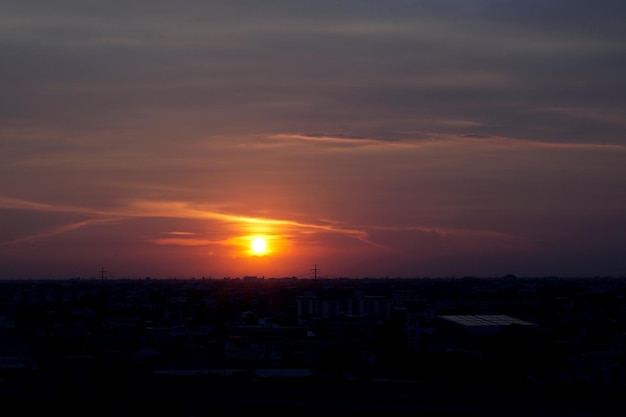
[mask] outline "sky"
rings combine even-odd
[[[313,277],[365,277],[626,276],[626,3],[621,0],[262,0],[169,1],[3,0],[0,25],[0,279],[87,278]],[[253,252],[252,239],[264,238],[266,251]]]

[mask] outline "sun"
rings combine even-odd
[[[257,237],[253,239],[251,243],[251,247],[252,253],[258,255],[262,255],[266,253],[267,249],[267,244],[266,240],[261,237]]]

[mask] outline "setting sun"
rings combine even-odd
[[[266,240],[260,237],[257,237],[252,240],[251,247],[253,253],[257,255],[261,255],[265,253],[266,253],[267,247],[267,245]]]

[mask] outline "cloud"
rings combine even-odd
[[[606,123],[622,126],[626,126],[626,110],[610,108],[606,109],[586,107],[546,107],[538,110],[539,111],[558,114],[574,118],[586,119]]]
[[[7,209],[17,209],[48,212],[83,214],[103,214],[105,213],[98,210],[93,210],[75,206],[61,205],[56,204],[42,203],[20,199],[0,196],[0,208]]]
[[[429,226],[425,225],[417,226],[370,226],[366,228],[369,230],[375,230],[399,232],[414,232],[418,234],[423,234],[435,236],[437,240],[458,240],[483,241],[489,241],[500,244],[514,245],[519,247],[522,245],[526,246],[529,242],[522,238],[514,234],[488,230],[472,229],[456,228],[440,226]]]
[[[295,141],[305,141],[322,143],[332,145],[355,146],[360,146],[381,145],[381,144],[394,146],[402,144],[397,141],[383,138],[356,136],[341,134],[306,133],[292,134],[283,133],[281,134],[275,134],[267,136],[271,139],[286,141],[290,140]]]
[[[163,232],[170,235],[190,236],[192,236],[196,234],[192,232],[176,231],[172,231],[170,232]]]
[[[206,240],[207,239],[187,238],[158,238],[156,239],[148,239],[145,241],[159,245],[184,246],[182,247],[193,246],[209,246],[217,243],[216,241]]]
[[[388,246],[371,239],[369,231],[381,230],[388,231],[407,231],[430,234],[434,234],[441,239],[456,239],[460,238],[497,240],[502,241],[515,241],[515,237],[505,233],[477,230],[427,226],[350,226],[342,222],[322,218],[316,223],[312,223],[281,219],[245,216],[208,210],[199,205],[185,202],[157,201],[135,201],[125,208],[104,211],[78,207],[59,206],[51,204],[40,204],[24,200],[3,198],[0,201],[0,208],[5,208],[53,212],[70,213],[101,217],[76,222],[4,243],[5,244],[17,244],[52,237],[56,235],[68,233],[79,229],[96,225],[116,224],[138,218],[169,218],[201,220],[213,220],[237,226],[231,229],[231,234],[252,233],[264,230],[272,234],[295,237],[328,233],[347,237],[374,247],[383,249]],[[163,233],[173,236],[144,239],[145,241],[159,245],[191,246],[231,245],[232,241],[225,239],[214,240],[197,237],[197,232],[172,231]]]
[[[0,242],[0,245],[18,245],[44,239],[71,232],[84,228],[97,225],[116,224],[120,222],[120,219],[90,219],[88,220],[79,221],[48,229],[41,232],[8,241]]]
[[[487,135],[471,134],[465,134],[461,136],[466,138],[481,139],[486,139],[491,137]]]
[[[371,146],[402,149],[411,148],[434,148],[450,146],[457,149],[461,146],[470,145],[479,148],[487,148],[495,150],[512,149],[532,149],[593,150],[622,151],[626,150],[626,145],[617,144],[549,142],[510,137],[476,134],[454,134],[422,133],[415,132],[402,138],[386,139],[382,138],[351,136],[340,134],[280,134],[270,135],[269,138],[278,140],[311,142],[329,145],[338,145],[358,147]]]
[[[8,198],[0,198],[0,208],[9,209],[16,209],[75,214],[99,217],[62,226],[46,232],[17,239],[10,243],[17,243],[50,237],[93,225],[111,223],[140,218],[159,218],[205,220],[213,220],[228,224],[238,226],[232,228],[231,233],[250,233],[260,230],[278,228],[283,234],[285,230],[293,230],[302,233],[332,233],[346,236],[370,245],[376,245],[368,237],[366,232],[345,225],[338,222],[307,223],[283,219],[256,217],[213,211],[198,204],[176,201],[133,201],[128,206],[107,210],[96,210],[84,207],[76,207],[37,203],[24,200]],[[153,243],[195,246],[204,245],[215,242],[201,239],[167,238],[150,239]],[[168,232],[178,235],[188,234],[188,232]]]
[[[567,247],[562,226],[574,235],[583,219],[589,223],[579,240],[592,242],[620,228],[596,222],[610,210],[623,211],[626,123],[623,69],[626,65],[624,2],[604,0],[594,2],[466,0],[432,1],[324,0],[305,2],[279,0],[185,1],[181,4],[161,0],[128,2],[28,1],[6,0],[0,16],[0,184],[4,251],[26,242],[63,243],[99,259],[101,251],[115,251],[127,240],[150,256],[180,256],[212,250],[217,260],[225,246],[243,244],[244,237],[260,231],[272,232],[291,243],[330,248],[339,252],[380,249],[387,255],[430,242],[457,248],[508,246],[519,236],[544,243],[546,233]],[[580,220],[565,222],[562,213],[584,212]],[[74,252],[59,244],[58,259]]]

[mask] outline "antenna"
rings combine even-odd
[[[314,264],[314,268],[312,270],[314,273],[314,281],[317,282],[317,272],[320,270],[317,268],[317,264]]]

